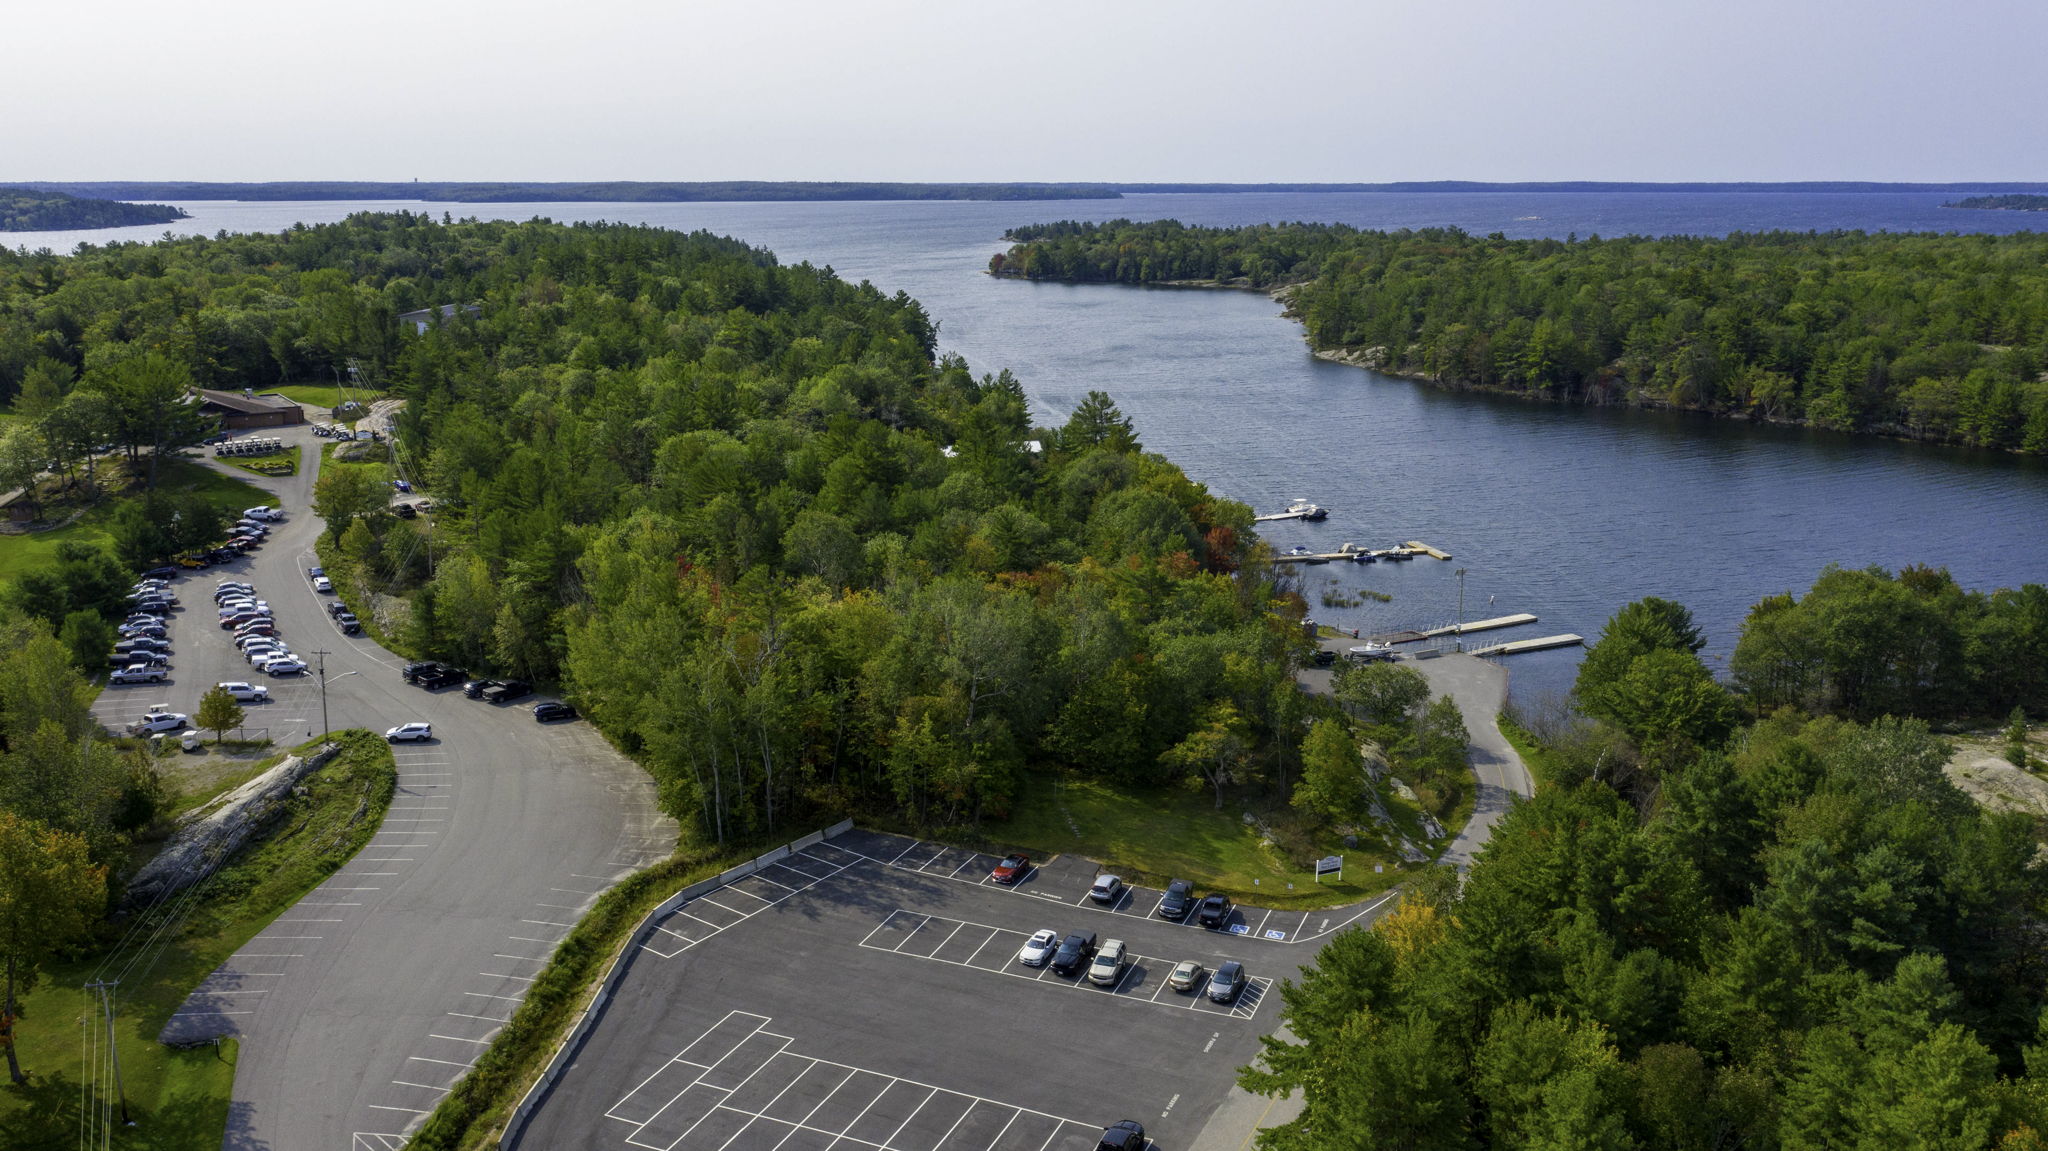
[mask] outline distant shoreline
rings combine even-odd
[[[290,201],[423,201],[444,203],[821,202],[882,201],[1037,201],[1121,199],[1128,195],[1533,193],[1858,194],[1940,193],[1969,196],[2048,195],[2048,182],[1887,183],[1848,181],[1768,182],[1656,182],[1560,181],[1550,182],[1402,181],[1378,183],[1227,183],[1072,181],[1027,182],[735,181],[280,181],[258,182],[183,181],[18,181],[14,186],[86,197],[121,200]]]

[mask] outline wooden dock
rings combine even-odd
[[[1481,657],[1494,656],[1503,656],[1584,644],[1583,637],[1575,634],[1565,634],[1535,639],[1513,641],[1474,650],[1468,654]]]
[[[1452,624],[1420,632],[1420,638],[1433,638],[1506,628],[1538,622],[1538,618],[1535,614],[1520,613],[1467,623],[1461,625]]]
[[[1406,541],[1401,547],[1406,550],[1430,556],[1439,560],[1447,561],[1452,559],[1452,554],[1419,541]]]
[[[1314,519],[1318,521],[1327,517],[1326,510],[1320,513],[1304,512],[1282,512],[1254,516],[1254,522],[1270,522],[1292,520]]]

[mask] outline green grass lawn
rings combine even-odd
[[[278,393],[310,409],[318,409],[317,413],[308,413],[317,422],[327,422],[333,408],[344,401],[343,390],[336,386],[312,384],[291,384],[272,388],[258,390]],[[362,415],[367,415],[370,403],[383,397],[384,393],[351,387],[347,397],[362,405]]]
[[[120,499],[139,498],[140,490],[135,481],[103,474],[108,493],[100,504],[85,512],[77,521],[62,528],[18,534],[0,535],[0,583],[13,578],[22,571],[52,560],[59,544],[72,539],[105,545],[109,537],[104,526]],[[236,511],[259,504],[276,507],[278,499],[264,490],[190,460],[168,456],[159,463],[159,489],[168,492],[198,491],[206,495],[225,510]],[[57,518],[70,513],[51,509],[45,517]],[[117,493],[116,483],[124,486]]]
[[[1260,906],[1301,909],[1350,903],[1386,889],[1403,878],[1395,857],[1374,842],[1347,849],[1340,839],[1316,844],[1318,854],[1343,854],[1347,863],[1343,881],[1317,884],[1311,871],[1291,863],[1277,846],[1263,843],[1259,831],[1241,820],[1246,803],[1228,797],[1222,810],[1215,809],[1213,792],[1176,788],[1121,790],[1091,779],[1059,779],[1037,773],[1029,778],[1008,821],[984,823],[983,833],[994,847],[1026,849],[1040,854],[1077,853],[1112,869],[1129,881],[1157,887],[1174,878],[1190,879],[1201,891],[1220,890]],[[1261,816],[1277,824],[1293,819],[1290,813],[1260,810]]]
[[[83,1025],[94,1013],[83,984],[96,975],[121,978],[115,1031],[128,1110],[137,1125],[115,1130],[114,1146],[185,1151],[219,1147],[225,1134],[236,1049],[232,1043],[178,1052],[156,1043],[159,1030],[193,987],[243,943],[349,859],[377,830],[396,778],[388,745],[370,732],[336,732],[344,752],[307,779],[307,790],[271,836],[215,875],[176,932],[166,935],[161,948],[110,948],[47,971],[35,991],[25,997],[16,1033],[19,1057],[32,1078],[26,1086],[0,1082],[0,1151],[37,1151],[74,1145],[79,1140]],[[369,809],[357,820],[357,807],[367,799]]]

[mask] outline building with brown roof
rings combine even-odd
[[[239,392],[202,389],[196,389],[202,412],[219,417],[222,429],[234,429],[296,425],[305,423],[304,409],[297,403],[277,393],[256,394],[251,389]]]

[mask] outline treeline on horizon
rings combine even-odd
[[[187,218],[188,213],[179,208],[162,204],[129,203],[114,199],[84,197],[36,188],[0,186],[0,232],[86,229],[153,224]]]
[[[595,182],[353,181],[213,182],[113,182],[27,183],[24,187],[123,199],[283,201],[416,200],[463,203],[588,202],[835,201],[962,200],[981,201],[1093,199],[1118,198],[1108,185],[1068,183],[925,183],[821,181]]]
[[[1308,222],[1218,229],[1116,219],[1100,224],[1070,221],[1013,230],[989,266],[1002,276],[1134,284],[1178,282],[1288,290],[1288,310],[1305,325],[1311,346],[1372,367],[1441,383],[1561,402],[1653,406],[2048,455],[2048,236],[1836,232],[1511,240],[1448,228],[1387,232]]]

